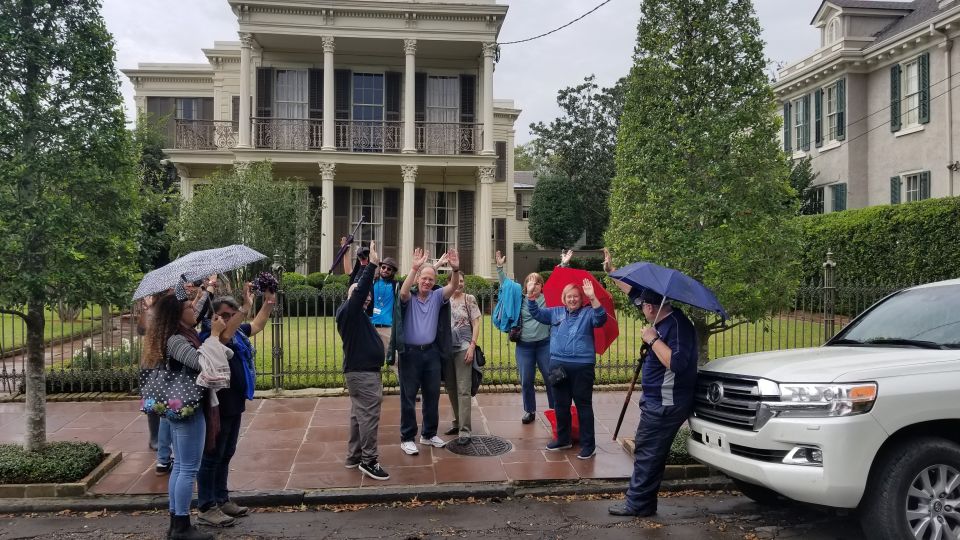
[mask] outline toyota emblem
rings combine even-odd
[[[719,403],[722,399],[724,395],[724,391],[723,386],[721,382],[712,382],[708,388],[707,393],[707,398],[710,403],[715,405]]]

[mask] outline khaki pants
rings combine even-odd
[[[451,404],[454,415],[453,426],[459,428],[459,436],[471,436],[471,420],[472,398],[471,394],[472,374],[472,365],[465,363],[466,350],[456,351],[451,361],[447,364],[445,385]]]

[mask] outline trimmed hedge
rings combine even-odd
[[[802,252],[802,266],[805,279],[818,282],[823,278],[823,265],[828,250],[833,252],[833,260],[837,263],[836,276],[838,282],[849,283],[856,282],[902,284],[928,282],[960,277],[960,201],[960,197],[932,199],[904,204],[878,206],[799,218],[804,234],[804,248]]]
[[[102,462],[105,453],[98,444],[87,442],[50,442],[39,452],[27,452],[21,445],[0,444],[0,484],[67,483],[81,480]]]
[[[296,272],[284,272],[282,276],[282,286],[285,291],[289,292],[298,288],[298,287],[307,285],[307,277]]]

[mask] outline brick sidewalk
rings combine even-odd
[[[611,436],[623,402],[625,391],[594,393],[598,454],[591,460],[576,459],[577,447],[556,453],[543,450],[551,436],[549,425],[541,412],[534,424],[522,425],[521,397],[517,394],[482,394],[476,397],[473,412],[474,435],[494,434],[512,441],[513,450],[500,457],[463,457],[449,451],[420,445],[419,456],[407,456],[399,450],[399,396],[385,396],[379,432],[380,461],[392,477],[386,482],[373,481],[343,466],[348,435],[349,397],[271,399],[248,402],[237,452],[231,464],[230,490],[258,490],[348,488],[390,485],[434,485],[446,483],[493,482],[529,480],[626,479],[632,471],[632,459]],[[48,440],[86,440],[102,444],[107,451],[123,451],[123,462],[94,487],[95,494],[142,494],[167,493],[167,478],[154,475],[155,453],[147,449],[147,422],[135,401],[48,403]],[[0,404],[0,442],[23,442],[23,403]],[[635,401],[628,410],[619,436],[631,436],[640,416]],[[444,394],[440,402],[440,432],[450,427],[452,415],[448,399]],[[546,396],[538,393],[538,404],[546,404]]]

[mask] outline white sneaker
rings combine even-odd
[[[437,436],[436,435],[431,438],[427,439],[421,436],[420,441],[421,444],[429,445],[434,447],[441,448],[445,446],[446,442]]]
[[[408,455],[418,455],[419,453],[418,447],[416,445],[413,441],[406,441],[401,443],[400,447],[403,452]]]

